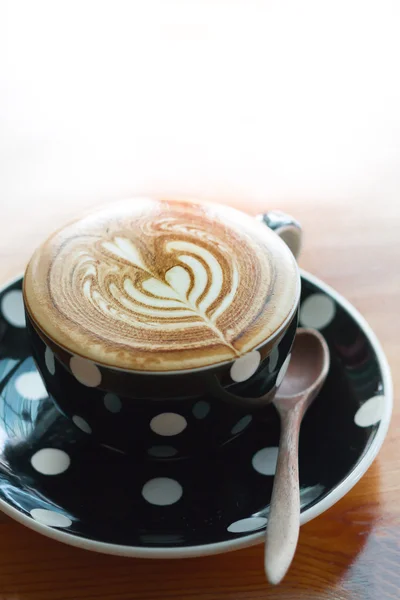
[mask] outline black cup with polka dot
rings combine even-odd
[[[261,417],[273,398],[284,376],[290,360],[290,352],[297,326],[300,295],[300,274],[298,273],[299,282],[290,313],[286,315],[280,327],[258,347],[230,362],[189,370],[151,373],[145,371],[117,369],[103,364],[97,364],[82,355],[73,354],[48,337],[26,308],[27,328],[34,358],[49,394],[62,412],[89,438],[115,450],[138,453],[156,459],[174,459],[210,452],[232,440],[247,429],[253,419]],[[282,238],[295,256],[300,249],[301,231],[299,224],[282,212],[270,212],[257,218]]]
[[[27,313],[26,321],[34,358],[49,394],[63,413],[83,432],[101,444],[125,452],[142,453],[155,459],[175,459],[213,450],[235,438],[248,427],[254,418],[260,418],[273,397],[284,376],[289,360],[298,320],[297,313],[272,343],[270,339],[262,346],[231,363],[187,372],[152,374],[112,369],[72,354],[59,347],[34,325]]]

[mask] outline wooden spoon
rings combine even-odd
[[[273,402],[280,416],[281,430],[279,452],[266,533],[265,560],[265,573],[270,583],[277,584],[283,579],[292,561],[298,541],[300,522],[300,502],[298,468],[298,443],[300,427],[304,414],[321,389],[329,370],[330,359],[328,346],[320,333],[311,329],[298,329],[292,350],[288,370]]]

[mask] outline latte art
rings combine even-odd
[[[126,260],[140,271],[134,282],[128,276],[122,283],[123,290],[114,283],[110,284],[109,291],[116,302],[114,309],[115,318],[121,318],[134,326],[139,320],[144,328],[179,329],[202,326],[209,328],[226,344],[230,345],[216,325],[217,318],[228,308],[235,297],[239,281],[238,269],[234,259],[227,265],[231,270],[224,275],[219,259],[208,250],[192,242],[184,241],[170,241],[165,244],[165,252],[172,256],[177,265],[168,268],[162,279],[145,264],[139,252],[131,242],[125,238],[116,238],[114,242],[105,242],[101,245],[111,253]],[[127,310],[122,314],[117,310],[120,304]],[[100,301],[99,307],[104,306],[104,298],[97,296]],[[89,279],[87,288],[89,292],[91,288]]]
[[[26,272],[25,293],[28,309],[41,330],[72,352],[115,367],[160,371],[200,367],[234,359],[259,344],[279,328],[292,311],[296,301],[297,272],[291,253],[264,225],[231,209],[205,204],[134,199],[107,208],[68,226],[51,237],[35,254]]]

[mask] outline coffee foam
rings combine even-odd
[[[299,292],[299,280],[295,261],[287,247],[264,225],[238,211],[214,204],[135,198],[111,205],[68,225],[54,234],[36,251],[27,268],[24,289],[27,310],[40,329],[49,337],[72,353],[84,356],[96,362],[120,368],[149,371],[166,371],[196,368],[231,360],[256,347],[280,329],[293,313]]]

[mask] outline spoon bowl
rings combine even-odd
[[[329,358],[329,349],[324,338],[318,331],[310,329],[299,328],[292,348],[290,361],[288,369],[274,400],[275,406],[281,403],[283,399],[296,398],[297,401],[300,395],[307,393],[318,392],[328,373],[330,361]]]

